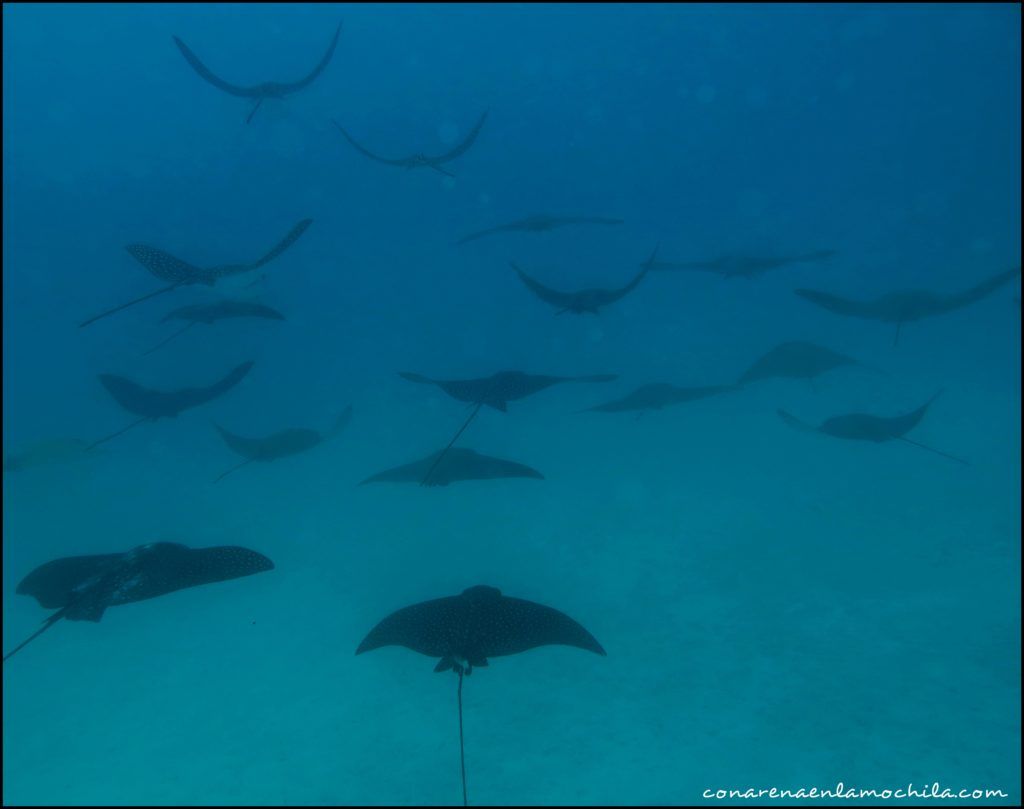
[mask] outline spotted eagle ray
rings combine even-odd
[[[177,330],[162,341],[145,352],[143,356],[152,353],[199,323],[210,325],[220,320],[235,318],[257,318],[277,320],[285,320],[284,315],[271,307],[256,303],[245,301],[226,299],[211,303],[188,305],[171,311],[161,319],[161,323],[173,320],[185,321],[186,325]]]
[[[513,261],[509,263],[525,286],[539,298],[557,308],[556,316],[569,312],[576,314],[590,313],[597,315],[600,308],[616,302],[632,291],[644,278],[655,260],[653,256],[644,264],[638,274],[626,286],[616,289],[607,289],[591,288],[573,292],[564,292],[547,287],[521,270]]]
[[[894,440],[899,440],[963,464],[970,463],[965,460],[909,439],[905,434],[911,430],[921,421],[929,407],[944,392],[940,390],[930,400],[911,412],[893,417],[884,417],[858,413],[836,416],[828,419],[817,426],[806,423],[781,408],[776,412],[790,426],[802,431],[820,433],[843,439],[867,441],[878,443]]]
[[[753,278],[772,270],[796,263],[805,263],[828,259],[836,254],[836,250],[819,250],[801,254],[781,256],[724,255],[714,259],[689,262],[653,262],[651,269],[661,271],[684,270],[706,271],[718,274],[726,278]]]
[[[339,22],[328,48],[319,62],[309,74],[295,82],[265,82],[257,85],[247,86],[233,85],[220,78],[207,68],[184,42],[176,36],[172,38],[188,63],[200,77],[213,86],[233,96],[255,99],[255,103],[246,120],[248,124],[257,110],[265,99],[270,98],[282,99],[304,88],[313,82],[327,66],[331,59],[340,35],[341,23]]]
[[[331,428],[323,433],[309,428],[295,428],[285,429],[261,438],[248,438],[234,434],[214,424],[228,448],[247,459],[223,473],[213,482],[217,482],[228,475],[254,461],[267,462],[304,452],[339,434],[351,422],[352,410],[350,405],[335,421]]]
[[[376,161],[390,165],[404,167],[408,169],[417,168],[430,168],[449,177],[454,177],[452,173],[443,168],[443,164],[450,162],[463,154],[472,146],[487,118],[489,113],[485,111],[471,131],[461,143],[447,152],[433,157],[420,153],[403,158],[391,159],[380,156],[369,151],[358,142],[335,120],[334,123],[341,133],[355,149],[367,157]]]
[[[296,224],[283,239],[261,258],[250,264],[221,265],[207,268],[201,268],[181,260],[158,248],[137,244],[127,245],[126,250],[153,275],[169,285],[141,297],[107,310],[80,323],[78,327],[83,327],[138,303],[187,285],[202,284],[213,286],[221,278],[258,269],[276,258],[293,244],[305,231],[314,220],[306,219]]]
[[[450,448],[432,454],[422,459],[383,471],[362,481],[360,485],[377,482],[416,482],[428,486],[445,486],[457,481],[505,478],[522,478],[545,479],[540,472],[523,464],[481,454],[467,448]]]
[[[1020,266],[997,274],[960,293],[944,294],[918,289],[906,290],[889,293],[869,300],[854,300],[815,290],[796,289],[795,294],[828,310],[845,316],[896,324],[894,345],[898,345],[902,324],[947,313],[970,305],[986,297],[1012,279],[1020,275]]]
[[[738,378],[737,385],[744,385],[750,382],[771,378],[791,378],[811,380],[826,372],[842,366],[856,365],[883,373],[853,358],[816,344],[805,341],[789,341],[775,347],[759,358]]]
[[[463,678],[472,674],[473,668],[489,666],[488,658],[516,654],[544,645],[561,645],[572,646],[604,656],[606,652],[590,632],[566,614],[535,602],[504,596],[497,588],[480,585],[465,589],[460,595],[430,600],[400,609],[380,621],[357,647],[356,655],[388,645],[402,646],[424,655],[440,658],[434,672],[454,671],[458,677],[457,693],[463,804],[468,805],[465,770],[462,698]]]
[[[501,232],[515,231],[536,232],[549,231],[559,227],[582,224],[594,224],[613,225],[622,224],[624,220],[614,218],[581,216],[565,217],[558,217],[541,214],[537,214],[526,218],[509,223],[474,232],[461,239],[457,244],[461,245],[488,235]]]
[[[176,543],[156,542],[142,545],[124,553],[66,557],[47,562],[30,572],[17,586],[16,593],[35,597],[42,608],[58,610],[44,620],[42,627],[4,656],[4,662],[61,620],[99,622],[107,608],[153,598],[182,589],[246,576],[273,569],[273,561],[259,553],[239,546],[223,546],[195,549]]]
[[[697,400],[736,390],[737,385],[727,385],[692,387],[682,387],[667,383],[654,383],[641,386],[626,396],[578,412],[618,412],[656,410],[669,406]]]
[[[203,388],[188,388],[167,392],[147,389],[124,377],[104,373],[98,377],[100,382],[122,408],[141,417],[127,426],[92,443],[90,449],[114,438],[144,422],[165,418],[173,418],[183,411],[205,403],[221,396],[240,382],[251,370],[254,362],[248,361],[238,366],[216,383]]]

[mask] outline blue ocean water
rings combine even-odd
[[[61,621],[3,666],[4,802],[8,804],[446,804],[461,800],[455,678],[404,647],[353,656],[365,633],[394,609],[482,584],[565,611],[600,639],[607,658],[556,645],[496,659],[464,682],[466,765],[471,804],[772,804],[778,800],[708,799],[704,790],[940,787],[1002,790],[985,804],[1020,803],[1020,292],[1017,278],[970,306],[902,326],[837,315],[793,294],[803,287],[861,300],[908,288],[955,294],[1020,263],[1020,8],[1016,5],[4,5],[3,435],[5,455],[36,461],[4,472],[3,623],[5,654],[52,612],[14,589],[33,568],[59,557],[120,552],[148,542],[246,546],[272,558],[275,570],[109,609],[100,623]],[[534,467],[545,479],[475,480],[430,487],[359,482],[443,448],[472,411],[437,388],[410,383],[397,372],[460,380],[505,370],[564,376],[617,374],[613,383],[563,384],[477,415],[455,445]],[[651,383],[727,385],[776,344],[808,340],[862,361],[808,380],[773,378],[718,396],[642,413],[579,412]],[[734,279],[710,271],[652,270],[633,291],[597,314],[558,313],[519,282],[510,261],[555,290],[623,287],[657,246],[661,262],[836,253]],[[176,417],[143,424],[85,454],[80,447],[132,422],[96,378],[111,373],[161,391],[209,385],[245,360],[254,368],[234,390]],[[293,246],[259,270],[173,290],[79,329],[90,315],[162,287],[124,248],[148,244],[202,267],[253,262],[305,217],[314,221]],[[891,416],[912,410],[943,390],[909,438],[970,461],[966,466],[902,442],[845,441],[792,429],[775,412],[781,408],[812,424],[846,412]],[[352,423],[314,450],[218,476],[239,462],[211,424],[251,437],[299,426],[324,431],[349,404]],[[307,88],[259,106],[204,82],[173,44],[176,35],[217,75],[237,86],[299,79],[321,58],[339,21],[343,31],[329,65]],[[237,319],[196,326],[149,354],[179,326],[160,321],[173,308],[228,299],[271,305],[287,320]],[[440,170],[391,166],[359,154],[334,125],[380,156],[437,155],[457,146],[487,111],[473,146]],[[618,218],[623,224],[501,231],[458,246],[464,235],[539,214]]]

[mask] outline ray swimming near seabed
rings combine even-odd
[[[170,312],[160,321],[180,320],[185,321],[186,325],[178,329],[166,338],[143,353],[143,356],[149,355],[197,325],[202,324],[210,325],[224,319],[248,318],[278,320],[285,320],[284,315],[271,307],[246,301],[230,300],[222,300],[213,303],[184,306]]]
[[[231,264],[202,268],[188,263],[158,248],[139,244],[127,245],[126,250],[155,277],[167,283],[165,287],[102,312],[80,323],[79,328],[84,327],[141,302],[188,285],[199,284],[213,286],[221,278],[258,269],[276,258],[298,240],[314,220],[306,219],[296,224],[286,236],[259,259],[249,264]]]
[[[356,655],[391,645],[402,646],[424,655],[441,659],[434,668],[435,672],[454,671],[458,677],[458,703],[463,804],[468,805],[465,771],[465,751],[462,716],[462,685],[464,676],[470,676],[474,669],[489,666],[489,658],[517,654],[545,645],[571,646],[605,656],[605,650],[592,634],[580,624],[559,610],[527,600],[505,596],[495,587],[479,585],[465,589],[460,595],[430,600],[400,609],[381,620],[358,645]]]
[[[3,657],[4,663],[61,620],[99,622],[109,607],[146,600],[179,590],[255,574],[273,569],[274,563],[261,553],[237,546],[223,546],[195,549],[176,543],[156,542],[142,545],[124,553],[66,557],[47,562],[30,572],[17,586],[17,594],[34,596],[43,608],[58,610],[45,619],[40,628]]]
[[[385,158],[370,151],[362,145],[346,130],[337,121],[333,122],[345,139],[359,152],[368,158],[378,162],[408,169],[419,168],[428,168],[450,177],[454,175],[442,166],[465,154],[474,143],[489,114],[486,110],[468,135],[456,146],[447,152],[434,156],[428,156],[423,153],[418,153],[402,158]]]
[[[222,396],[238,384],[250,371],[254,363],[249,361],[238,366],[218,381],[208,386],[196,388],[186,388],[170,391],[160,391],[146,388],[125,377],[105,373],[98,377],[101,384],[122,408],[141,417],[120,429],[91,443],[86,449],[90,450],[117,437],[143,423],[163,418],[173,418],[183,411],[200,405]]]
[[[282,99],[310,85],[324,70],[332,59],[343,25],[339,22],[327,49],[319,61],[311,71],[299,80],[291,82],[277,82],[269,81],[256,85],[244,86],[232,84],[224,80],[211,71],[181,39],[174,35],[173,40],[181,53],[188,63],[203,80],[220,90],[234,96],[255,99],[254,104],[246,120],[248,125],[265,99],[270,98]]]

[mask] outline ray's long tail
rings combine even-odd
[[[179,284],[173,284],[105,311],[84,321],[79,324],[79,328],[87,326],[95,322],[136,304],[178,288]]]
[[[13,656],[56,624],[66,614],[67,608],[66,607],[47,617],[40,628],[10,651],[2,657],[4,663]]]
[[[200,321],[192,321],[180,329],[174,332],[166,338],[151,348],[144,352],[142,356],[146,356],[154,352],[185,332],[197,324]]]
[[[230,468],[215,479],[212,483],[217,483],[229,475],[253,462],[255,458],[249,458]]]
[[[465,765],[464,744],[463,719],[462,696],[462,690],[464,674],[460,666],[458,670],[458,683],[457,698],[458,704],[459,726],[460,756],[463,797],[463,805],[468,806]]]
[[[963,458],[955,456],[945,452],[912,440],[904,436],[898,436],[897,438],[902,441],[909,444],[954,461],[964,465],[970,465],[969,461]]]
[[[137,420],[114,432],[95,441],[85,448],[85,451],[89,451],[100,445],[117,437],[139,425],[147,421],[151,420],[151,416],[143,416]]]
[[[431,466],[421,482],[421,486],[427,485],[432,475],[453,445],[474,419],[481,409],[483,402],[477,403],[472,412],[460,428],[446,446],[439,454],[437,458]]]
[[[253,118],[255,114],[262,104],[264,100],[265,96],[260,96],[252,108],[247,118],[245,123],[249,124]]]

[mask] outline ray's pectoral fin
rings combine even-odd
[[[74,621],[83,621],[98,622],[102,619],[108,604],[99,599],[93,598],[86,598],[75,601],[63,610],[64,616],[67,620]]]
[[[423,375],[409,372],[399,372],[398,374],[400,377],[409,381],[421,384],[435,384],[435,380],[429,378]]]
[[[444,657],[438,662],[433,670],[436,673],[442,672],[454,669],[456,665],[456,663],[453,658],[447,656]]]

